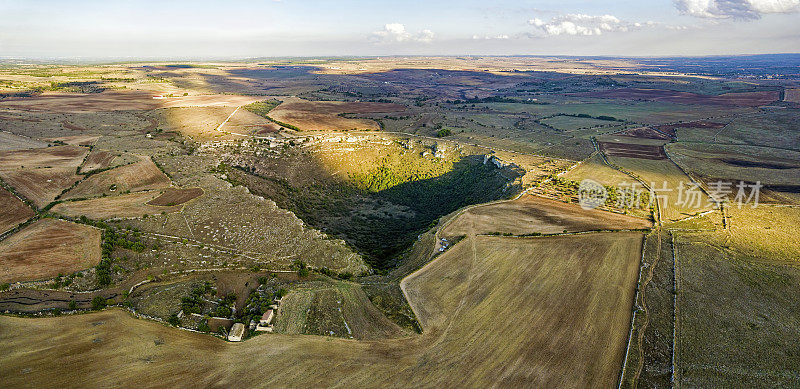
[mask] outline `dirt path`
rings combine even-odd
[[[656,232],[657,236],[656,255],[649,267],[646,279],[642,283],[640,290],[639,288],[641,306],[644,313],[643,322],[641,327],[638,331],[637,342],[637,348],[639,352],[639,357],[633,380],[634,386],[638,383],[644,364],[644,349],[643,345],[645,332],[649,324],[650,318],[650,313],[647,307],[646,298],[646,293],[647,287],[652,280],[654,275],[654,271],[661,258],[662,241],[661,232],[659,228]]]

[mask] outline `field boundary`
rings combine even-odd
[[[621,389],[624,381],[629,354],[631,349],[635,322],[639,310],[637,309],[632,313],[629,328],[629,333],[626,346],[626,350],[622,365],[618,382],[618,389]],[[636,293],[634,296],[633,306],[635,307],[641,295],[643,308],[647,314],[646,307],[644,303],[644,293],[646,288],[646,284],[640,287],[642,280],[642,273],[647,245],[646,242],[649,234],[643,235],[642,252],[640,259],[639,272]],[[640,368],[637,368],[633,381],[633,386],[636,387],[635,383],[638,381]],[[640,354],[639,364],[643,364],[643,352],[640,343],[638,347]],[[652,273],[655,263],[650,266],[651,272],[650,279],[652,279]],[[640,331],[642,334],[647,323],[645,320],[645,324]],[[658,230],[659,237],[660,240],[660,230]]]
[[[680,338],[679,324],[680,320],[679,309],[679,304],[680,276],[678,252],[676,239],[672,231],[669,232],[672,239],[673,263],[673,283],[674,287],[673,296],[673,338],[672,361],[672,374],[671,381],[674,388],[680,388],[679,354]]]

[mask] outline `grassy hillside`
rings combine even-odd
[[[482,156],[465,156],[453,155],[443,158],[424,157],[417,152],[406,152],[397,144],[382,150],[371,158],[361,159],[359,153],[351,151],[347,158],[323,150],[313,154],[286,152],[275,165],[282,165],[273,170],[273,165],[265,166],[262,159],[241,163],[239,169],[228,169],[226,174],[233,183],[245,185],[256,194],[274,200],[280,207],[291,210],[308,224],[329,234],[343,239],[363,253],[371,265],[379,270],[396,266],[397,255],[412,244],[419,234],[431,227],[438,218],[466,205],[490,201],[511,195],[515,190],[507,185],[516,177],[516,173],[484,164]],[[301,164],[306,167],[303,172],[288,172],[279,170],[294,164]],[[348,159],[359,160],[358,164],[344,163]]]

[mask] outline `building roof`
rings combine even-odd
[[[262,315],[261,320],[262,321],[270,321],[273,315],[273,310],[271,309],[269,309]]]

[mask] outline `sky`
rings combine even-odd
[[[194,1],[112,0],[97,1],[79,0],[0,0],[0,58],[230,58],[302,56],[445,55],[521,55],[682,56],[800,52],[800,0],[572,0],[550,1],[528,0],[486,0],[324,1],[318,0]]]

